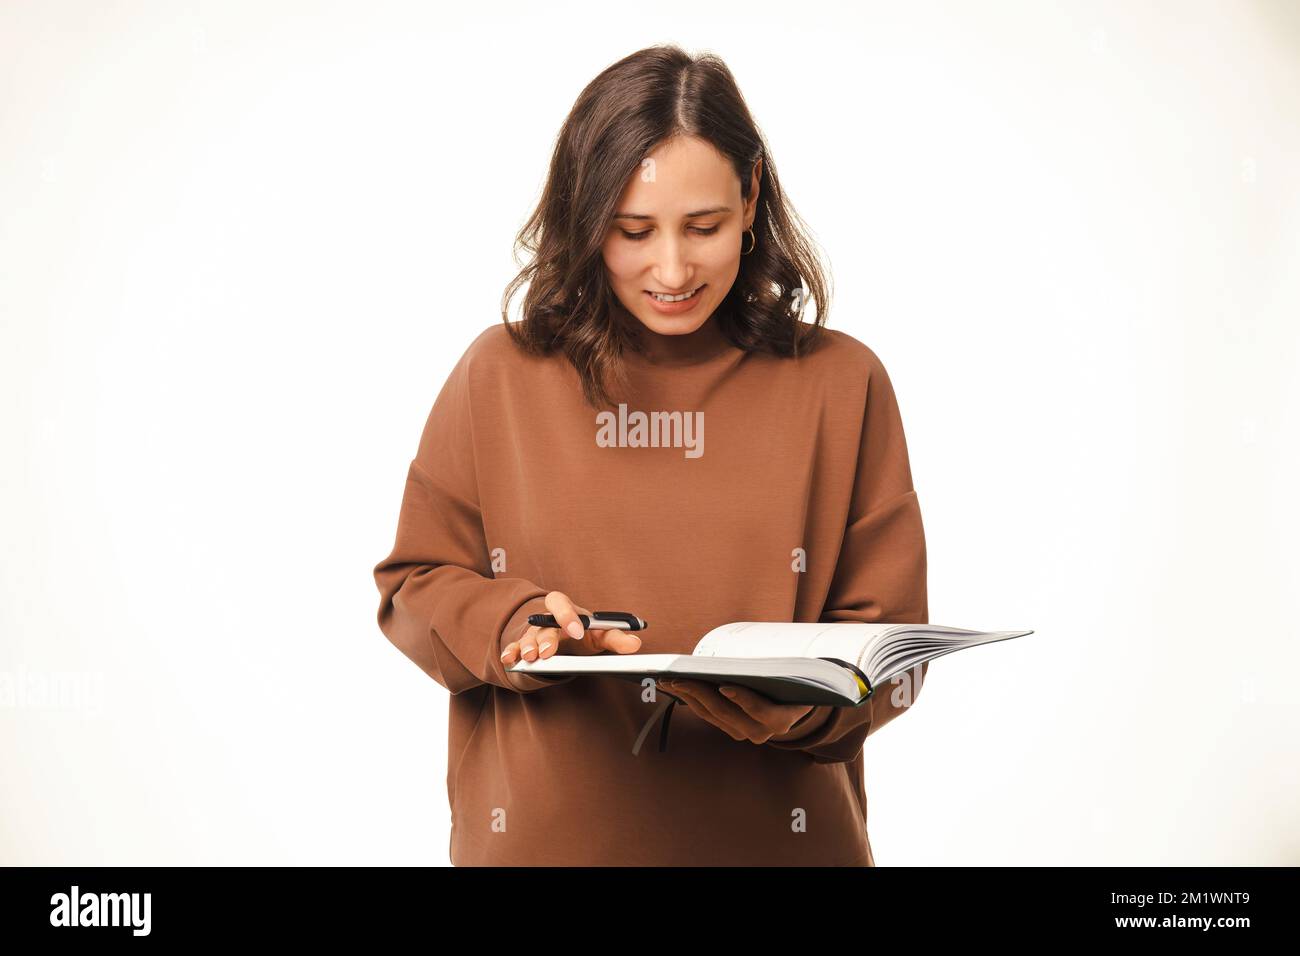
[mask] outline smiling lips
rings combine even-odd
[[[702,286],[684,292],[678,293],[669,293],[646,290],[653,297],[661,301],[669,302],[678,301],[682,301],[694,295]]]
[[[684,295],[674,296],[664,296],[649,290],[645,291],[651,308],[659,314],[676,316],[689,312],[697,306],[701,299],[700,291],[707,287],[707,283]]]

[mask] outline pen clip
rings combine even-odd
[[[593,629],[601,629],[595,619],[610,621],[619,621],[627,624],[627,630],[635,631],[647,629],[648,625],[644,620],[630,613],[615,611],[593,611],[593,623],[589,626]]]

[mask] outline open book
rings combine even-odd
[[[602,653],[591,655],[564,655],[513,664],[507,670],[542,675],[616,676],[641,681],[647,677],[686,678],[746,686],[777,701],[791,704],[857,706],[869,698],[877,687],[923,662],[963,649],[1031,634],[1031,630],[989,632],[926,624],[841,622],[833,623],[732,622],[712,629],[699,641],[691,655]]]

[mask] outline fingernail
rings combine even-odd
[[[567,631],[571,637],[577,639],[582,637],[584,631],[580,621],[575,620],[569,623],[567,627]]]
[[[539,654],[547,648],[551,646],[550,642],[543,642],[539,647]]]

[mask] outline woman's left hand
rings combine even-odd
[[[744,686],[717,685],[694,679],[658,680],[658,686],[681,698],[698,716],[714,724],[737,740],[747,740],[756,744],[800,738],[820,727],[830,716],[832,709],[829,705],[812,706],[782,704]],[[812,716],[791,734],[791,727],[814,710],[823,712]],[[729,691],[730,695],[722,693],[723,687]]]

